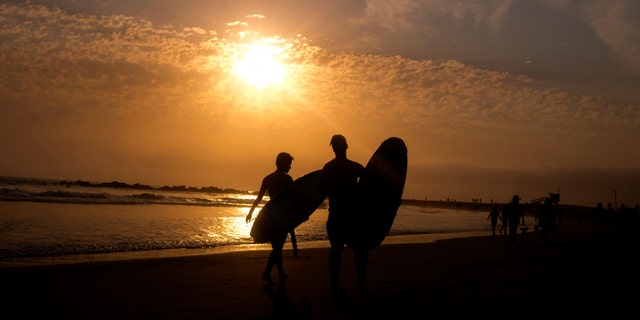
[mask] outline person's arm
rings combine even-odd
[[[255,209],[261,201],[266,191],[266,187],[262,184],[259,192],[248,214],[245,219],[248,224],[251,221],[252,215]]]

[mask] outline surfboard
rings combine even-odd
[[[295,180],[286,188],[268,201],[260,211],[252,226],[250,234],[255,243],[265,243],[269,242],[277,235],[288,232],[308,220],[310,215],[320,206],[327,196],[320,191],[319,184],[322,171],[318,170],[306,174]]]
[[[346,243],[349,247],[360,249],[371,250],[377,248],[386,237],[392,225],[401,202],[406,178],[408,157],[406,145],[402,139],[395,137],[391,137],[383,141],[367,163],[363,176],[359,180],[357,187],[356,209],[353,216],[349,221]]]

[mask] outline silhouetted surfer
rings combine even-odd
[[[524,226],[524,211],[523,206],[518,202],[522,199],[518,195],[514,195],[511,202],[503,209],[507,214],[508,223],[509,227],[509,238],[512,243],[516,243],[518,226],[521,219]]]
[[[292,183],[293,179],[288,173],[291,167],[293,157],[286,152],[282,152],[277,155],[276,162],[276,170],[272,173],[266,176],[262,181],[259,193],[250,210],[246,218],[247,223],[251,221],[253,212],[267,192],[270,198],[274,197]],[[280,282],[282,283],[286,277],[283,268],[282,252],[287,236],[287,231],[276,236],[270,241],[272,250],[269,256],[265,270],[262,277],[269,284],[273,283],[270,275],[274,265],[277,267]],[[297,257],[297,247],[294,230],[290,231],[295,254]]]
[[[331,289],[333,294],[341,294],[342,290],[339,284],[339,278],[341,259],[345,244],[346,234],[351,231],[348,229],[349,221],[354,214],[356,194],[358,180],[363,174],[365,169],[362,165],[347,158],[347,151],[348,146],[345,137],[341,135],[334,135],[330,142],[336,157],[324,165],[320,184],[321,188],[327,195],[329,200],[328,219],[326,225],[327,233],[331,246],[329,258],[329,268]],[[355,249],[355,260],[358,277],[359,289],[364,290],[364,277],[367,261],[367,250]]]

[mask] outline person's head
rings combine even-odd
[[[337,134],[333,136],[332,137],[330,143],[335,153],[336,152],[344,152],[346,151],[348,147],[346,139],[343,135]]]
[[[512,202],[517,203],[519,202],[521,198],[517,195],[514,195],[512,199]]]
[[[288,172],[291,167],[292,162],[294,158],[288,153],[286,152],[282,152],[277,155],[276,160],[276,167],[281,170],[285,172]]]

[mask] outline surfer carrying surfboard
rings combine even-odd
[[[270,174],[263,178],[258,195],[246,217],[246,223],[250,222],[255,209],[261,201],[266,192],[270,198],[273,198],[293,182],[292,178],[288,173],[292,165],[293,158],[289,153],[281,152],[276,156],[276,170]],[[270,239],[272,250],[268,258],[266,268],[261,278],[269,284],[273,284],[271,277],[271,272],[275,264],[279,275],[279,281],[283,282],[287,275],[284,273],[282,253],[288,232],[291,233],[291,238],[295,254],[297,255],[297,246],[294,229],[288,231],[280,232]]]
[[[356,193],[358,180],[364,172],[364,166],[347,158],[347,142],[345,137],[341,135],[334,135],[330,141],[335,157],[323,166],[320,184],[320,188],[329,198],[328,219],[326,224],[327,234],[330,242],[329,271],[331,288],[333,295],[339,295],[343,292],[339,284],[339,278],[341,259],[347,236],[347,232],[354,232],[348,229],[349,221],[354,216]],[[364,277],[367,261],[367,250],[355,249],[355,262],[358,275],[358,283],[359,289],[364,290]]]

